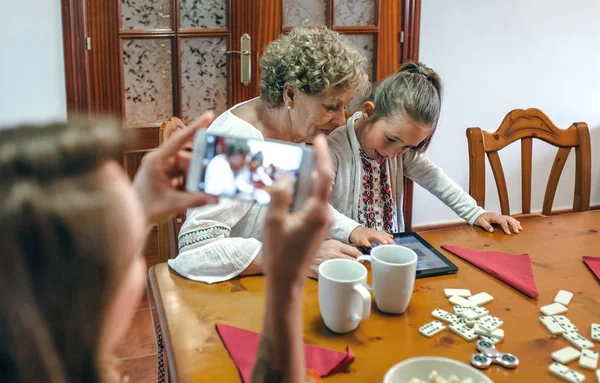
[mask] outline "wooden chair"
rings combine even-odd
[[[178,252],[178,233],[180,225],[185,221],[186,216],[186,212],[181,212],[174,218],[158,224],[158,263],[166,262],[169,259],[177,257]],[[167,140],[175,132],[186,128],[185,124],[177,117],[172,117],[161,125],[159,132],[159,143],[161,144]],[[190,140],[184,149],[191,151],[193,147],[193,144]],[[186,180],[182,177],[179,181],[179,185],[184,188]]]
[[[543,205],[542,214],[546,216],[551,214],[557,187],[562,171],[571,149],[575,147],[576,159],[576,171],[573,206],[573,212],[585,211],[590,209],[591,160],[590,134],[586,123],[574,123],[567,129],[558,129],[541,110],[532,108],[527,110],[515,109],[508,113],[497,130],[492,133],[483,131],[479,128],[468,128],[466,133],[469,147],[469,192],[482,208],[485,204],[485,154],[487,154],[496,183],[503,215],[510,215],[507,186],[498,151],[517,140],[521,140],[522,190],[522,213],[515,216],[521,218],[531,216],[532,138],[540,139],[558,148],[547,184]]]

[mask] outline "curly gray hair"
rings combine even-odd
[[[366,97],[370,91],[370,82],[364,68],[365,59],[358,52],[350,41],[338,33],[323,27],[317,28],[294,28],[289,34],[281,36],[267,46],[260,62],[261,73],[260,78],[260,96],[270,108],[282,105],[284,88],[285,84],[310,95],[324,94],[346,90],[350,90],[360,97]]]

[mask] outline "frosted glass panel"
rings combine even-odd
[[[324,0],[283,0],[284,26],[288,27],[303,26],[321,26],[327,24],[327,5],[328,1]]]
[[[134,29],[138,30],[155,29],[171,29],[170,10],[170,0],[122,0],[121,12],[122,20],[122,29]]]
[[[213,110],[217,116],[227,109],[227,81],[228,63],[226,54],[228,43],[226,37],[216,37],[212,38],[190,38],[182,40],[181,51],[182,108],[184,121],[188,122],[208,110]]]
[[[355,35],[349,34],[344,35],[352,42],[360,54],[366,59],[365,70],[369,76],[371,81],[375,81],[375,57],[376,59],[375,35],[369,34],[359,34]]]
[[[375,35],[349,35],[345,35],[355,46],[360,54],[366,59],[365,66],[365,70],[369,77],[370,81],[374,84],[376,80],[375,67],[376,50],[375,49]],[[347,110],[352,111],[358,110],[362,108],[363,99],[355,97],[348,103]]]
[[[227,28],[227,0],[180,0],[180,29],[192,29],[221,28]]]
[[[376,25],[376,10],[377,0],[334,0],[334,26],[359,26]]]
[[[170,39],[125,39],[123,45],[124,81],[126,123],[131,125],[160,123],[173,116],[172,103],[172,67],[171,60],[172,48]]]

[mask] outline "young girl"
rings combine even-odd
[[[385,79],[375,90],[360,112],[354,113],[345,126],[337,129],[328,137],[336,176],[332,197],[332,204],[337,210],[366,227],[391,233],[404,231],[404,222],[402,214],[403,181],[404,175],[429,191],[451,208],[462,218],[491,232],[493,223],[500,225],[507,234],[522,230],[518,221],[511,217],[487,212],[476,204],[475,200],[432,163],[423,156],[436,129],[441,107],[442,81],[435,72],[421,63],[406,63],[393,75]],[[370,246],[367,240],[356,245]]]

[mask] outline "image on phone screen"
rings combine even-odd
[[[296,184],[302,163],[303,151],[301,146],[269,141],[206,134],[201,166],[201,172],[199,180],[199,189],[209,194],[225,197],[258,202],[260,204],[268,204],[270,200],[270,189],[274,183],[284,172],[290,174]]]

